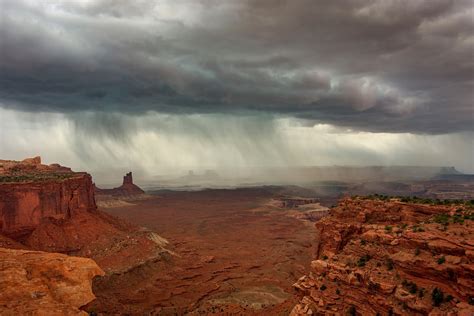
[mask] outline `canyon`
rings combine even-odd
[[[144,192],[135,184],[131,172],[125,175],[122,186],[114,189],[99,189],[93,184],[91,175],[55,164],[43,165],[39,156],[21,161],[0,160],[0,276],[7,288],[0,295],[0,312],[7,315],[50,312],[59,314],[206,315],[470,315],[474,313],[474,256],[473,201],[384,196],[380,195],[345,197],[333,206],[334,198],[320,197],[310,190],[294,186],[270,186],[192,191],[157,190]]]

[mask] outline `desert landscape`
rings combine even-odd
[[[474,314],[473,230],[474,200],[442,200],[423,197],[391,197],[384,195],[342,196],[336,206],[325,205],[332,200],[318,198],[310,189],[293,186],[265,186],[230,189],[207,189],[196,191],[143,191],[135,184],[131,173],[125,175],[121,186],[113,189],[99,189],[93,184],[91,176],[56,164],[43,165],[39,156],[21,161],[0,161],[0,216],[2,265],[0,271],[6,281],[5,290],[0,297],[1,314],[12,315],[53,311],[61,314],[126,315],[230,315],[385,314],[399,315],[412,314]]]
[[[474,316],[474,0],[347,0],[343,1],[279,0],[0,0],[0,316],[110,316],[185,316],[189,315],[256,316]]]

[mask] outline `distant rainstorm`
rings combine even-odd
[[[474,172],[472,54],[474,44],[471,1],[365,1],[348,1],[342,11],[337,3],[318,4],[312,1],[241,1],[237,2],[181,1],[17,1],[1,0],[0,97],[0,152],[2,157],[12,159],[41,154],[47,162],[60,161],[77,169],[93,170],[111,166],[147,170],[151,173],[184,172],[188,169],[326,165],[421,165],[454,166],[463,172]]]

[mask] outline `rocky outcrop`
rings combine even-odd
[[[105,274],[92,259],[71,257],[62,254],[0,248],[0,278],[1,282],[0,301],[0,315],[86,315],[88,314],[79,308],[95,299],[91,285],[93,277]]]
[[[304,315],[308,314],[327,315],[470,315],[474,314],[474,230],[472,223],[474,211],[469,204],[439,206],[403,203],[396,199],[385,201],[356,198],[342,200],[338,206],[330,210],[330,215],[316,223],[317,233],[316,259],[311,263],[311,274],[301,277],[294,286],[302,296],[301,302],[292,310],[292,315]]]
[[[39,156],[21,161],[0,160],[0,245],[9,248],[24,248],[43,251],[64,253],[77,256],[92,258],[108,273],[116,273],[124,271],[160,256],[165,250],[153,240],[153,233],[131,225],[98,210],[95,201],[94,186],[90,174],[74,172],[57,164],[43,165]],[[127,192],[131,192],[134,186],[132,177],[130,173],[124,179],[124,186]]]
[[[132,172],[128,172],[123,178],[123,184],[119,187],[111,189],[101,189],[95,186],[95,190],[96,194],[101,195],[107,195],[123,197],[141,195],[145,193],[142,189],[133,183],[133,179]]]
[[[40,158],[36,157],[19,162],[0,160],[0,234],[17,239],[21,239],[31,233],[45,219],[63,220],[84,212],[96,212],[96,207],[91,176],[85,173],[76,173],[67,168],[57,165],[42,165]]]

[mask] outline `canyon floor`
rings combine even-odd
[[[169,255],[121,274],[114,274],[95,281],[93,290],[98,299],[86,307],[89,312],[106,313],[152,314],[171,315],[188,313],[195,314],[230,313],[288,315],[298,299],[291,285],[309,269],[314,249],[311,236],[315,236],[313,223],[303,221],[291,216],[292,212],[281,207],[275,199],[275,192],[261,188],[254,189],[210,190],[191,192],[157,192],[146,199],[125,202],[120,206],[101,208],[108,213],[154,231],[169,241],[168,249],[172,251]]]

